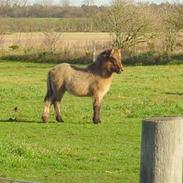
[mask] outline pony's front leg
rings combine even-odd
[[[94,97],[93,106],[93,122],[96,124],[101,122],[100,117],[101,102],[100,98],[97,96]]]

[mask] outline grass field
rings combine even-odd
[[[56,60],[64,60],[65,57],[71,60],[76,57],[87,57],[92,55],[95,47],[95,49],[98,54],[98,51],[111,46],[111,37],[109,33],[105,33],[97,32],[99,33],[89,32],[61,32],[13,32],[15,33],[0,34],[0,56],[7,56],[11,55],[20,56],[25,56],[28,58],[32,57],[30,55],[34,55],[41,53],[56,53],[62,55]]]
[[[53,183],[57,182],[72,183],[87,182],[92,183],[96,182],[105,183],[117,182],[122,183],[139,183],[139,168],[140,154],[141,120],[151,116],[174,116],[183,115],[183,65],[179,65],[142,67],[126,67],[125,72],[121,75],[115,75],[112,86],[110,91],[104,99],[102,111],[102,124],[98,125],[91,124],[91,114],[92,110],[90,98],[79,98],[66,94],[63,100],[62,112],[65,123],[61,124],[55,123],[54,118],[53,110],[52,110],[49,124],[41,124],[40,119],[45,89],[46,73],[53,64],[42,64],[4,61],[0,61],[0,177],[37,181],[45,183]],[[13,111],[15,107],[19,108],[17,112]],[[16,121],[10,120],[16,119]]]
[[[29,44],[29,46],[38,47],[41,45],[45,38],[46,39],[52,39],[56,38],[58,39],[56,43],[56,40],[55,43],[57,46],[58,47],[63,47],[63,43],[66,47],[69,43],[69,47],[71,45],[75,45],[83,48],[85,46],[90,43],[97,42],[95,43],[101,42],[105,43],[111,41],[111,38],[109,33],[96,32],[62,32],[51,32],[49,36],[51,37],[45,37],[45,36],[44,32],[15,32],[13,33],[9,33],[4,35],[3,47],[4,49],[8,49],[9,46],[14,45],[18,45],[22,48]]]
[[[4,58],[5,57],[9,60],[23,60],[36,61],[36,60],[48,62],[49,60],[56,62],[70,61],[77,64],[79,59],[81,61],[78,63],[83,63],[83,58],[85,59],[92,60],[94,50],[97,54],[103,50],[112,46],[112,39],[115,38],[111,34],[102,32],[16,32],[8,33],[4,34],[0,32],[0,57]],[[139,37],[135,45],[128,49],[123,51],[123,55],[125,59],[128,59],[127,63],[131,65],[139,64],[137,60],[141,60],[144,66],[145,65],[154,63],[159,64],[170,63],[169,58],[167,58],[167,53],[165,52],[164,37],[163,35],[155,39],[157,40],[152,40],[148,39],[143,36]],[[174,56],[176,55],[182,57],[183,49],[183,35],[181,32],[177,37],[176,41],[177,41],[174,51],[168,54],[170,56]],[[136,57],[140,57],[139,59]]]
[[[59,31],[65,32],[70,31],[68,32],[81,31],[85,31],[83,32],[90,31],[94,31],[98,28],[93,27],[93,23],[91,19],[87,17],[88,18],[50,18],[52,17],[46,18],[35,18],[31,17],[27,18],[16,18],[0,17],[0,32],[33,32],[55,31]]]

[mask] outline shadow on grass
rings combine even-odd
[[[183,93],[175,92],[167,92],[164,94],[170,95],[174,95],[183,96]]]
[[[23,123],[28,124],[34,124],[32,123],[43,125],[51,124],[55,124],[62,125],[66,123],[66,124],[79,125],[83,125],[90,124],[92,125],[93,123],[89,121],[81,122],[75,122],[67,121],[62,123],[50,120],[48,123],[44,123],[40,120],[41,121],[32,120],[18,119],[14,118],[10,118],[8,119],[0,119],[0,123],[17,123],[18,125],[18,123],[22,124],[20,123],[25,124]]]
[[[15,123],[37,123],[41,124],[43,122],[40,121],[32,120],[18,119],[14,118],[10,118],[8,119],[0,119],[0,122]]]

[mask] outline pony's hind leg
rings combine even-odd
[[[45,97],[44,108],[42,116],[42,120],[45,124],[46,123],[48,122],[49,114],[50,104],[51,106],[52,101],[51,97]]]
[[[49,113],[50,106],[53,102],[54,94],[52,85],[51,72],[48,73],[47,84],[47,91],[46,95],[44,99],[44,110],[42,116],[42,121],[46,123],[47,121],[48,123]]]
[[[60,106],[62,98],[65,92],[65,89],[62,88],[59,92],[57,96],[59,96],[57,98],[53,103],[56,117],[56,121],[59,122],[64,122],[62,118],[61,111],[60,110]]]

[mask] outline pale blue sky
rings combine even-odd
[[[109,0],[94,0],[95,4],[98,5],[109,5],[111,1]],[[77,5],[81,5],[83,1],[84,0],[70,0],[71,4]]]
[[[94,0],[95,4],[98,5],[109,5],[111,2],[111,0]],[[74,5],[81,5],[84,0],[70,0],[71,4]],[[166,1],[171,2],[171,0],[151,0],[147,2],[154,2],[158,4],[162,2],[168,2]],[[145,2],[147,0],[141,0],[141,2]],[[58,2],[60,0],[54,0]],[[138,1],[140,0],[136,0]]]
[[[109,5],[111,2],[111,0],[92,0],[96,3],[95,4],[100,6],[101,5]],[[150,1],[144,0],[136,0],[134,1],[147,2],[153,2],[158,4],[162,2],[172,2],[175,0],[148,0]],[[81,6],[83,4],[84,0],[69,0],[71,5],[77,6]],[[49,2],[54,2],[54,4],[56,4],[62,1],[63,0],[27,0],[30,2],[42,2],[47,1],[47,2],[51,1]]]

